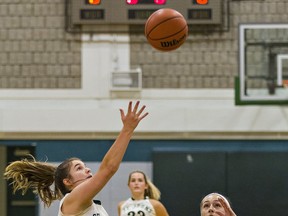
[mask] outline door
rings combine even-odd
[[[227,168],[227,186],[230,199],[237,215],[253,216],[257,215],[266,216],[287,216],[287,211],[286,211],[288,200],[288,172],[287,168],[288,160],[288,152],[234,152],[232,153],[228,153]]]
[[[28,190],[26,194],[22,195],[19,191],[14,194],[12,188],[9,184],[9,182],[7,182],[7,216],[17,216],[21,215],[26,216],[31,216],[36,215],[37,200],[35,196],[32,191],[33,190]],[[27,157],[27,154],[35,155],[35,147],[29,146],[22,146],[16,147],[12,146],[14,147],[7,147],[7,165],[9,164],[8,163],[13,161],[23,159],[21,158]]]
[[[217,153],[199,152],[153,152],[153,182],[161,191],[161,201],[167,209],[170,215],[177,216],[195,216],[200,215],[199,207],[201,199],[207,194],[213,192],[219,192],[225,194],[226,158],[226,154],[221,152]]]

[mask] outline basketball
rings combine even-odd
[[[162,51],[171,51],[176,49],[180,47],[185,41],[188,35],[188,26],[186,21],[182,14],[177,11],[173,9],[167,8],[163,8],[156,11],[150,15],[145,24],[145,35],[150,45],[156,49]]]

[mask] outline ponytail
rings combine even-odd
[[[161,194],[160,190],[148,179],[147,178],[148,189],[145,191],[146,195],[147,196],[152,199],[159,200],[160,200]]]
[[[61,197],[61,193],[57,191],[56,192],[51,190],[50,187],[54,182],[56,167],[48,163],[44,162],[37,162],[33,156],[32,159],[33,160],[23,159],[19,161],[15,161],[8,165],[5,170],[4,174],[4,178],[8,180],[12,180],[11,184],[13,188],[13,193],[21,189],[23,196],[30,187],[36,195],[37,194],[44,203],[45,206],[49,207],[53,201]]]

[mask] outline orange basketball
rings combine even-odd
[[[167,8],[163,8],[156,11],[150,15],[146,22],[145,27],[145,35],[147,39],[151,46],[158,50],[163,51],[171,51],[176,49],[180,47],[185,41],[188,35],[188,26],[186,21],[182,14],[177,11],[173,9]]]

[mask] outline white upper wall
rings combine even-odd
[[[139,92],[126,92],[126,99],[112,98],[110,88],[111,79],[110,74],[114,70],[125,71],[130,70],[129,35],[107,35],[82,35],[82,72],[83,78],[82,89],[76,90],[0,90],[0,132],[118,132],[121,127],[119,108],[126,108],[130,94],[133,101],[140,100],[147,106],[147,111],[151,114],[136,129],[140,132],[239,132],[285,132],[288,128],[288,109],[284,106],[234,106],[234,89],[190,89],[164,89],[160,90],[150,89],[144,89]]]
[[[160,99],[155,98],[151,99],[145,98],[140,101],[146,105],[149,116],[141,123],[137,129],[140,132],[211,132],[250,132],[254,131],[271,132],[285,132],[288,128],[288,111],[286,107],[276,106],[243,106],[239,107],[235,106],[233,98],[229,99]],[[117,132],[121,127],[119,108],[126,108],[129,100],[124,99],[112,100],[89,99],[69,100],[2,100],[0,103],[0,131],[3,132],[101,132]]]

